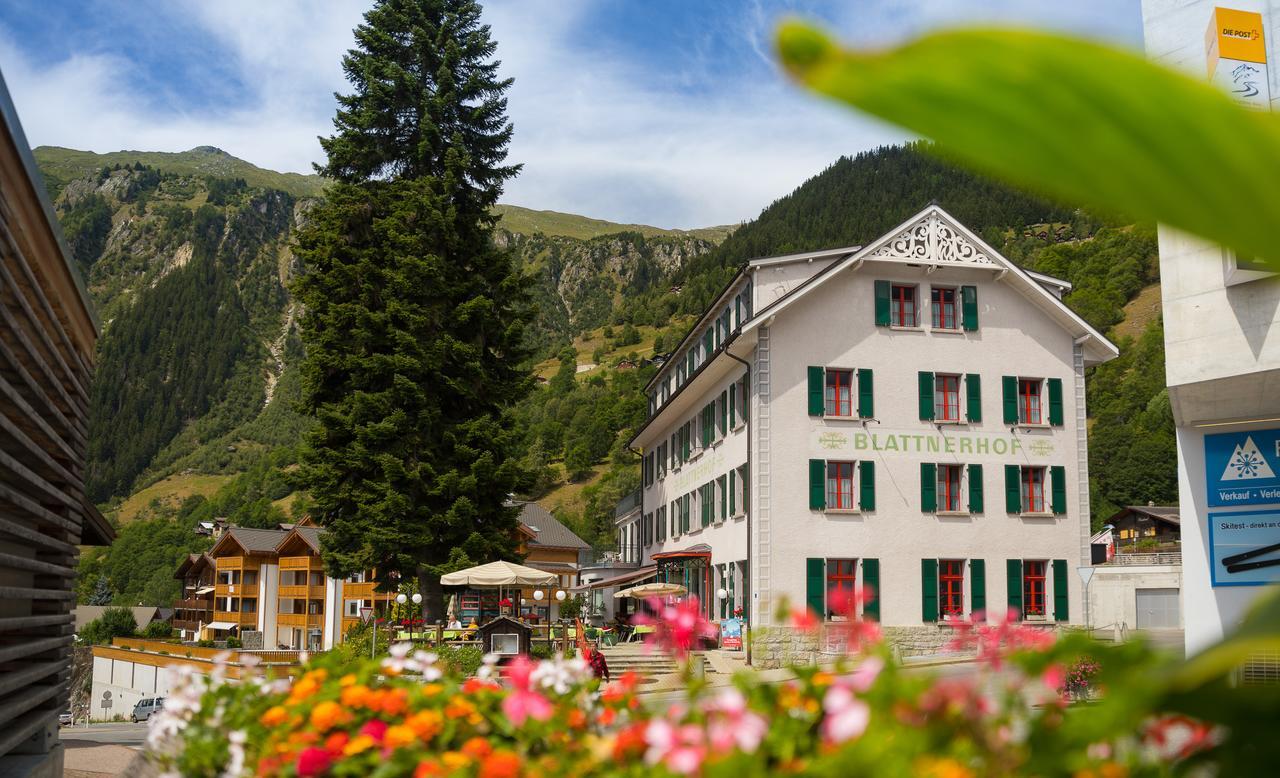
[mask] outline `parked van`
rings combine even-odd
[[[161,697],[155,698],[148,698],[140,700],[135,706],[130,716],[130,720],[135,723],[148,721],[151,716],[161,710],[165,698]]]

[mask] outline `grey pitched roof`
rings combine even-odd
[[[1178,506],[1126,506],[1125,510],[1144,514],[1174,524],[1180,525],[1180,514]]]
[[[288,533],[282,530],[235,527],[231,527],[225,532],[250,553],[273,553],[277,545]]]
[[[586,549],[590,546],[565,526],[545,508],[534,502],[521,503],[520,522],[534,533],[536,539],[531,541],[531,545],[565,548]]]
[[[322,527],[308,526],[294,526],[293,530],[300,536],[315,550],[319,553],[321,549],[320,539],[325,531]]]

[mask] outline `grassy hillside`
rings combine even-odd
[[[113,516],[121,524],[178,509],[184,499],[197,495],[209,497],[234,476],[229,475],[185,473],[165,478],[133,494],[123,501]]]
[[[204,146],[181,152],[118,151],[103,154],[59,147],[41,146],[34,149],[34,155],[53,197],[68,182],[107,167],[139,163],[175,174],[244,180],[250,187],[281,190],[297,197],[319,196],[322,192],[326,182],[320,176],[278,172],[260,168],[214,147]]]
[[[499,227],[514,233],[533,235],[538,233],[584,239],[625,232],[640,233],[646,237],[665,236],[682,236],[699,238],[718,244],[736,229],[736,225],[728,225],[686,230],[667,229],[638,224],[621,224],[574,214],[543,210],[535,210],[513,205],[499,204],[494,208],[501,218]]]

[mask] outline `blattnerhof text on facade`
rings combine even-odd
[[[755,625],[768,625],[782,599],[831,617],[830,592],[864,586],[874,593],[860,614],[892,626],[917,626],[1011,607],[1026,621],[1081,622],[1084,613],[1077,567],[1090,564],[1084,370],[1118,355],[1117,348],[1061,302],[1069,283],[1023,270],[1004,258],[935,204],[867,246],[753,260],[743,267],[647,386],[650,416],[631,444],[643,453],[641,508],[626,535],[638,539],[642,564],[657,564],[659,579],[684,583],[714,618],[742,612]]]

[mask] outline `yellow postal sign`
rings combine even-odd
[[[1265,41],[1262,15],[1259,13],[1219,7],[1214,9],[1206,34],[1206,47],[1209,76],[1214,76],[1219,58],[1256,63],[1266,63]]]

